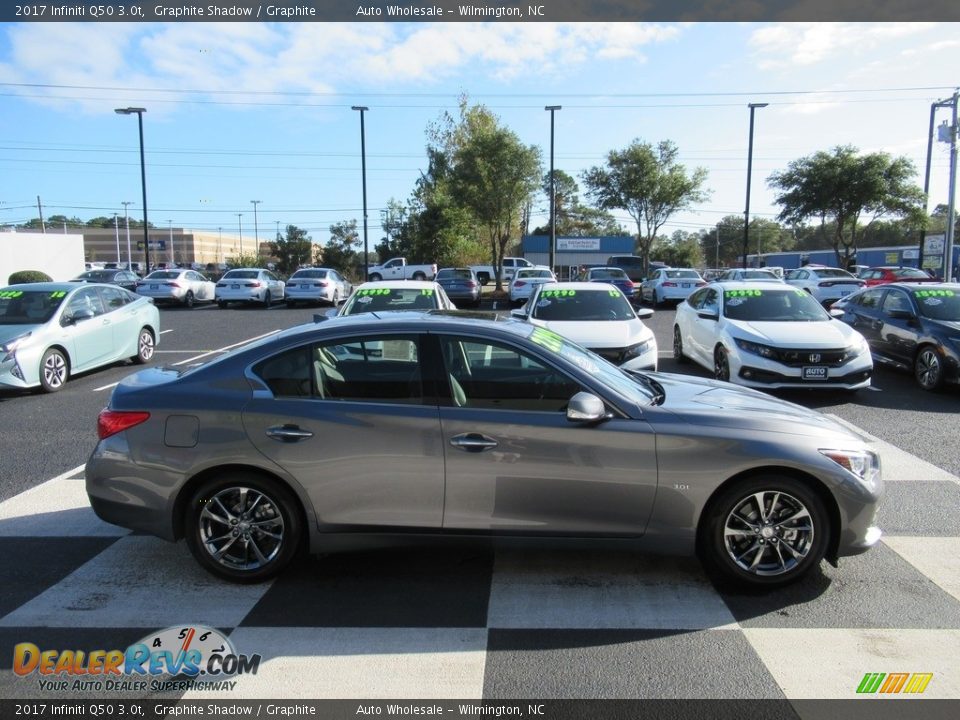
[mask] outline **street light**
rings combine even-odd
[[[366,174],[365,165],[365,136],[364,113],[370,109],[365,106],[352,106],[351,109],[360,112],[361,140],[362,180],[363,204],[364,249],[364,281],[368,280],[368,239],[367,216]]]
[[[120,203],[124,206],[127,252],[127,260],[128,270],[132,270],[131,244],[129,223],[128,206],[135,203],[131,201],[123,201]]]
[[[242,231],[241,219],[242,217],[242,213],[237,213],[238,221],[238,231],[240,247],[240,255],[242,259],[243,257]]]
[[[114,213],[115,229],[116,248],[117,264],[118,268],[121,267],[120,247],[119,236],[118,213]]]
[[[257,210],[257,205],[263,201],[257,200],[251,200],[254,210],[255,239],[255,250],[258,257],[260,256],[260,249],[258,233]]]
[[[746,191],[745,218],[742,266],[746,270],[747,263],[749,228],[750,192],[751,184],[753,146],[754,124],[754,115],[755,109],[760,108],[767,107],[769,103],[750,103],[748,106],[750,110],[748,161]]]
[[[145,273],[150,273],[149,241],[147,213],[147,203],[143,130],[143,123],[142,116],[146,109],[135,107],[114,109],[117,114],[127,115],[136,114],[138,118],[140,153],[143,209],[143,218]]]
[[[550,233],[549,266],[554,270],[555,262],[556,230],[555,226],[556,218],[555,195],[554,158],[554,123],[555,111],[562,109],[562,106],[556,105],[546,106],[545,110],[550,112],[551,121],[550,126]]]

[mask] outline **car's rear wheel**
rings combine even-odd
[[[426,277],[424,273],[420,272],[415,272],[412,278],[412,279],[416,281],[422,281],[426,280]]]
[[[730,382],[730,369],[728,352],[722,345],[718,345],[715,350],[714,355],[714,372],[716,380]]]
[[[679,326],[675,325],[674,327],[673,344],[673,352],[675,360],[679,363],[687,363],[688,359],[683,355],[683,345],[681,333]]]
[[[819,565],[825,553],[830,535],[829,517],[823,502],[814,490],[797,478],[764,475],[745,479],[726,488],[708,507],[702,520],[698,541],[700,557],[709,571],[716,574],[721,581],[743,586],[766,587],[785,585],[795,581]]]
[[[227,473],[211,478],[201,485],[190,500],[186,514],[186,541],[195,559],[213,575],[235,582],[259,582],[277,575],[291,562],[300,548],[303,529],[299,505],[291,492],[277,482],[254,472],[241,471]]]
[[[222,300],[217,300],[217,305],[219,309],[225,309],[227,306],[227,302]]]
[[[40,380],[41,388],[44,392],[51,393],[61,390],[69,376],[69,366],[66,358],[62,352],[55,348],[50,348],[43,354],[40,364]]]
[[[382,276],[378,273],[373,273],[369,275],[369,281],[373,282],[377,282],[382,280]]]
[[[264,298],[262,303],[263,307],[269,309],[271,305],[272,300],[271,298],[271,294],[269,290],[267,290],[264,295]]]
[[[932,391],[940,389],[944,383],[944,360],[940,351],[932,345],[923,345],[918,352],[914,364],[914,373],[916,380],[922,389]]]
[[[140,364],[145,364],[151,360],[155,351],[155,339],[152,331],[145,327],[140,330],[138,337],[137,349],[137,354],[132,358],[135,363]]]
[[[192,291],[188,290],[184,298],[183,305],[188,308],[193,308],[195,299]]]

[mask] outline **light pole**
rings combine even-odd
[[[240,253],[241,259],[243,256],[242,233],[242,227],[241,223],[242,213],[237,213],[238,221],[238,230],[240,249]]]
[[[258,259],[260,255],[260,249],[258,233],[257,209],[257,205],[263,201],[257,200],[250,200],[253,205],[254,213],[255,237],[255,251]]]
[[[143,131],[143,123],[142,116],[146,109],[136,107],[116,108],[115,113],[125,115],[136,114],[138,118],[140,153],[143,209],[143,218],[145,273],[150,273],[149,241],[147,211],[147,200],[145,170],[145,161]]]
[[[128,270],[132,270],[131,244],[129,223],[128,208],[129,205],[134,204],[130,201],[123,201],[121,203],[124,207],[127,250],[127,260]]]
[[[120,253],[119,232],[118,217],[118,213],[114,213],[115,229],[116,249],[117,265],[119,269],[121,262]]]
[[[750,112],[748,159],[746,191],[745,218],[744,230],[743,251],[742,266],[745,270],[747,263],[749,228],[750,191],[751,185],[754,125],[754,115],[755,109],[768,106],[768,103],[750,103],[748,105]]]
[[[219,265],[219,263],[224,262],[222,252],[222,227],[218,227],[217,259],[216,261]],[[219,270],[219,266],[217,269]]]
[[[554,165],[554,125],[555,111],[562,109],[561,105],[553,105],[549,106],[545,106],[545,110],[550,112],[550,224],[550,233],[549,266],[554,269],[556,258],[555,259],[556,245],[556,229],[555,225],[556,221],[555,186]]]
[[[368,280],[368,242],[366,181],[365,158],[365,136],[364,113],[370,109],[365,106],[352,106],[351,109],[360,112],[361,140],[362,183],[363,203],[364,252],[364,281]]]
[[[173,233],[172,226],[172,219],[168,219],[169,227],[169,241],[170,245],[169,252],[170,261],[172,265],[176,266],[176,261],[174,249]]]

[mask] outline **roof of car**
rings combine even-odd
[[[412,289],[434,289],[439,285],[433,281],[399,280],[383,280],[381,281],[374,281],[366,282],[356,286],[355,290],[368,289],[401,289],[405,288]]]
[[[610,289],[617,290],[616,286],[611,283],[579,281],[565,281],[563,282],[556,282],[544,283],[540,286],[541,291],[558,289],[563,290],[603,291]]]
[[[44,292],[65,291],[69,292],[81,288],[102,287],[114,289],[118,287],[117,285],[98,283],[81,283],[69,281],[62,282],[49,282],[25,283],[13,285],[9,285],[0,289],[4,291],[14,291],[18,290],[29,291],[39,291]]]
[[[724,290],[732,290],[751,289],[762,290],[766,292],[776,291],[787,292],[796,292],[800,289],[796,287],[785,283],[772,283],[765,281],[735,280],[724,280],[711,283],[706,287],[720,288]]]

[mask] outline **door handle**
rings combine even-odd
[[[449,441],[450,445],[456,448],[470,452],[480,452],[497,447],[499,443],[493,439],[478,433],[466,433],[452,437]]]
[[[313,432],[302,429],[295,425],[283,425],[281,426],[275,426],[271,427],[266,430],[266,435],[272,439],[281,442],[285,442],[289,443],[296,442],[313,437]]]

